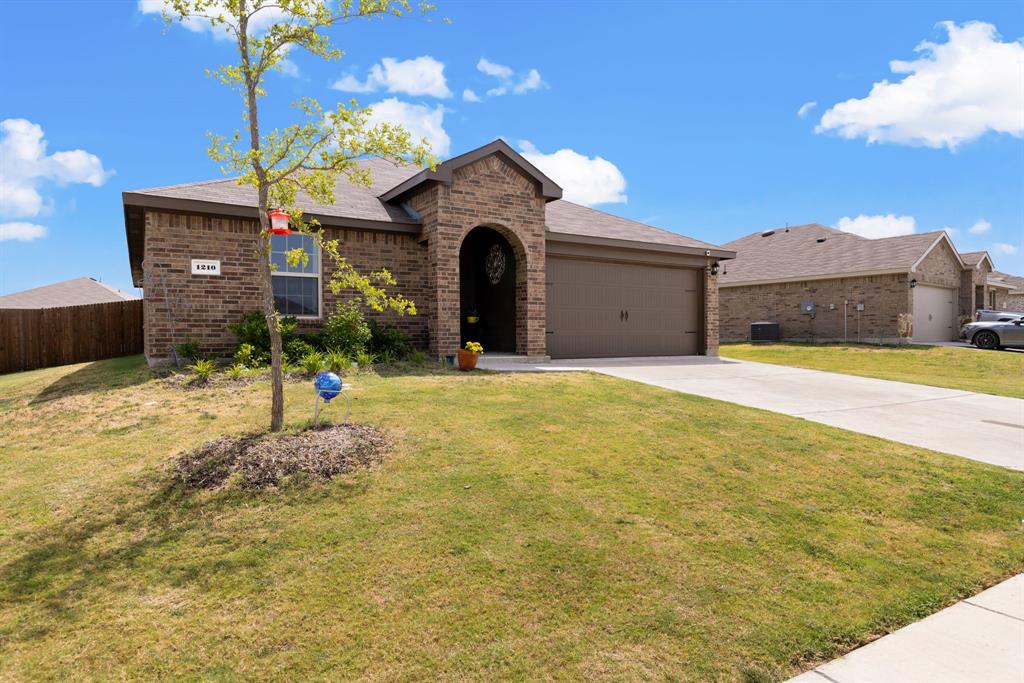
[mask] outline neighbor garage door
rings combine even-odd
[[[947,341],[953,339],[957,330],[954,326],[954,311],[955,290],[952,289],[918,284],[913,290],[913,341],[925,342],[930,341]]]
[[[701,310],[700,271],[688,268],[651,266],[549,256],[547,262],[547,351],[552,358],[608,357],[697,354],[700,350]]]

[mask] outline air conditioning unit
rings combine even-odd
[[[776,342],[780,341],[780,328],[779,323],[767,321],[760,321],[756,322],[752,322],[750,328],[750,340],[753,342]]]

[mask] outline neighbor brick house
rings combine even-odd
[[[815,223],[753,233],[723,246],[736,252],[735,259],[724,263],[719,279],[720,333],[723,340],[749,340],[751,323],[761,321],[778,322],[783,340],[892,342],[900,340],[900,318],[911,321],[914,341],[955,340],[961,316],[973,313],[972,296],[979,282],[984,293],[991,262],[971,265],[960,256],[945,230],[871,240]]]
[[[994,271],[988,275],[986,282],[990,293],[987,308],[1003,311],[1015,311],[1024,312],[1024,277]]]
[[[711,244],[561,200],[562,189],[500,139],[427,170],[372,159],[361,163],[372,172],[372,187],[357,187],[341,177],[336,184],[336,203],[324,206],[300,195],[300,208],[324,226],[326,237],[339,240],[341,253],[363,272],[386,267],[398,278],[397,290],[417,303],[418,316],[381,316],[407,333],[417,345],[437,355],[454,353],[466,340],[481,341],[487,350],[539,357],[718,354],[717,262],[734,254]],[[236,343],[226,326],[259,306],[256,252],[256,192],[229,179],[125,192],[122,198],[133,281],[145,291],[145,355],[154,363],[169,359],[174,345],[196,339],[207,354],[228,355]],[[280,312],[298,316],[302,330],[316,329],[344,298],[326,288],[334,264],[314,252],[307,236],[275,236],[272,251],[274,291]],[[308,266],[288,267],[283,254],[300,244],[312,252]]]

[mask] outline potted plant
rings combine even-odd
[[[483,347],[479,342],[467,341],[464,349],[458,349],[458,357],[459,369],[463,371],[473,370],[477,364],[479,356],[483,353]]]

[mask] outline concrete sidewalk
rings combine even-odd
[[[540,364],[531,364],[496,358],[481,367],[504,370],[556,371],[561,370],[589,370],[664,388],[786,414],[858,432],[1024,471],[1024,400],[935,387],[761,363],[694,356],[680,357],[563,360]]]
[[[1024,679],[1024,573],[858,649],[844,656],[791,679],[789,683],[1021,683]]]

